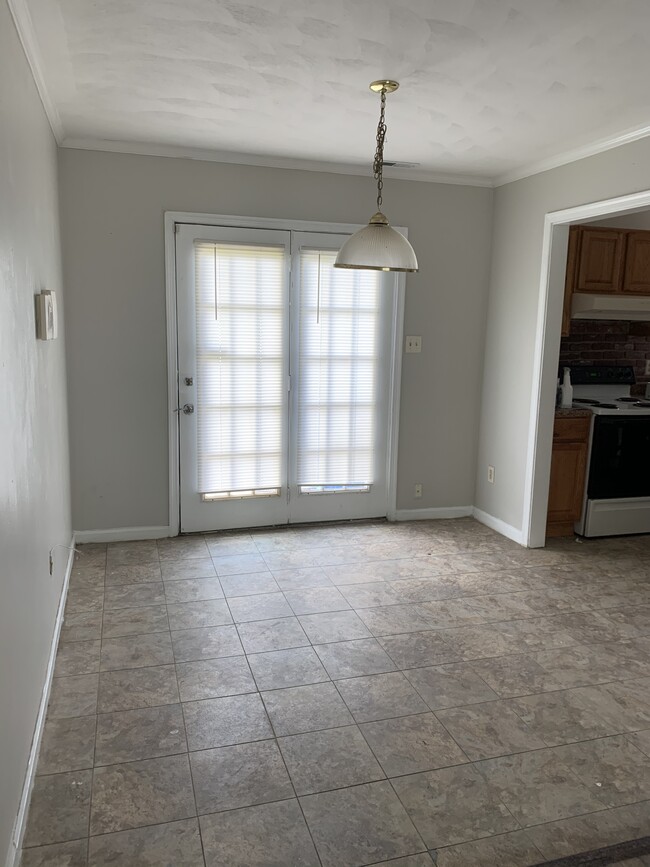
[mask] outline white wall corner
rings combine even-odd
[[[132,527],[91,530],[81,530],[75,531],[75,539],[78,544],[146,540],[164,538],[177,534],[168,526]]]
[[[5,863],[5,867],[18,867],[26,824],[43,731],[45,724],[60,634],[63,623],[64,613],[70,578],[74,561],[76,538],[73,532],[56,616],[43,687],[30,750],[22,793]]]
[[[387,516],[389,521],[406,521],[417,520],[448,519],[471,516],[473,512],[473,506],[458,506],[456,507],[426,508],[414,509],[400,509],[389,512]]]
[[[527,547],[523,531],[480,509],[473,507],[471,513],[475,519],[494,530],[500,534],[525,547]]]

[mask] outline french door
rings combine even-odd
[[[180,474],[180,528],[184,532],[384,516],[387,511],[391,381],[394,347],[395,276],[378,272],[333,269],[333,262],[346,235],[339,234],[178,224],[176,233]]]

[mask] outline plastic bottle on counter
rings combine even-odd
[[[564,372],[563,381],[561,389],[561,408],[571,408],[573,401],[573,387],[571,383],[570,367],[565,367]]]

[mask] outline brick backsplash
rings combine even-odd
[[[562,338],[560,352],[560,369],[565,365],[590,364],[629,364],[634,366],[637,384],[631,391],[637,394],[644,394],[646,382],[650,382],[650,377],[645,375],[645,361],[650,358],[650,322],[642,321],[600,320],[572,320],[570,335]]]

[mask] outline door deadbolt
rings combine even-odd
[[[182,412],[187,415],[195,413],[194,412],[194,406],[193,404],[185,403],[182,408]]]

